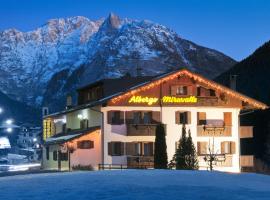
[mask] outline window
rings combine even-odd
[[[206,125],[206,112],[198,112],[197,115],[197,125]]]
[[[46,149],[46,159],[49,160],[49,146],[47,146]]]
[[[188,91],[187,93],[187,86],[178,86],[176,90],[176,95],[187,95]]]
[[[107,120],[108,124],[117,125],[123,124],[124,122],[124,112],[120,111],[108,111],[107,114]]]
[[[146,124],[151,124],[151,120],[152,116],[151,118],[151,112],[143,112],[143,123]]]
[[[134,144],[135,150],[134,156],[135,155],[141,155],[141,143],[136,143]]]
[[[109,142],[108,145],[108,155],[117,156],[125,155],[124,154],[124,143],[120,142]]]
[[[207,147],[208,143],[206,142],[197,142],[197,154],[199,155],[203,155],[207,154]]]
[[[146,143],[142,144],[144,145],[144,156],[153,156],[153,142],[149,142],[151,143]]]
[[[210,90],[201,86],[197,87],[197,96],[207,97],[212,95],[209,94],[212,92]]]
[[[177,111],[176,113],[175,111],[175,116],[176,124],[190,124],[191,122],[191,112],[187,111]]]
[[[80,129],[87,129],[88,127],[88,119],[84,119],[80,120]]]
[[[211,96],[216,96],[215,90],[211,89],[209,89],[210,95]]]
[[[78,141],[77,144],[77,148],[80,149],[90,149],[94,148],[94,142],[90,140],[84,140],[82,141]]]
[[[62,153],[61,151],[60,156],[61,161],[68,161],[68,153]]]
[[[141,142],[127,142],[126,145],[126,155],[137,156],[141,155]]]
[[[232,126],[232,113],[230,112],[224,112],[224,125],[227,126]]]
[[[53,151],[53,160],[56,161],[57,161],[57,151]]]
[[[116,111],[112,113],[112,124],[119,124],[120,122],[120,111]]]
[[[134,112],[133,115],[133,120],[134,124],[141,124],[141,112]]]
[[[221,142],[221,153],[224,154],[234,154],[235,152],[235,142],[229,141],[223,141],[225,142]]]

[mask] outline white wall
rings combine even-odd
[[[100,126],[102,123],[102,117],[101,113],[94,111],[88,108],[86,109],[75,111],[71,113],[67,113],[66,120],[67,118],[67,128],[74,129],[79,129],[80,127],[80,120],[78,117],[79,114],[83,116],[84,119],[88,119],[89,121],[89,122],[88,126],[91,127],[96,126]]]
[[[166,139],[167,145],[168,161],[171,160],[175,152],[175,142],[179,140],[181,136],[181,132],[182,126],[175,123],[175,111],[191,111],[191,124],[186,126],[187,130],[190,129],[195,147],[197,148],[197,141],[205,141],[207,142],[212,141],[213,137],[197,137],[197,112],[206,112],[207,119],[219,119],[223,120],[223,112],[232,112],[232,137],[215,137],[214,142],[215,146],[215,150],[220,152],[220,145],[221,141],[234,141],[236,144],[236,152],[233,156],[233,167],[215,167],[214,169],[218,170],[234,172],[240,172],[239,159],[239,121],[238,117],[240,109],[236,108],[225,108],[203,107],[162,107],[162,122],[167,125],[167,134]],[[104,163],[107,164],[126,164],[126,156],[108,156],[108,142],[113,141],[131,142],[134,141],[153,141],[154,143],[155,137],[153,136],[127,136],[123,133],[126,133],[126,125],[113,125],[107,124],[107,111],[112,110],[130,111],[135,110],[142,110],[161,111],[161,107],[120,107],[118,106],[114,107],[103,107],[102,111],[104,114]],[[201,169],[207,169],[202,165],[205,165],[205,162],[200,162]]]

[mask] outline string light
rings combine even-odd
[[[268,106],[256,100],[241,94],[230,89],[224,86],[222,86],[210,80],[208,80],[204,78],[199,75],[192,73],[189,71],[185,69],[183,69],[173,74],[163,78],[154,81],[139,88],[129,91],[124,94],[111,99],[111,102],[114,104],[121,100],[125,98],[143,91],[148,90],[154,87],[158,86],[163,82],[169,81],[174,79],[178,77],[181,77],[185,75],[191,78],[196,81],[197,81],[217,90],[218,91],[225,93],[230,96],[237,98],[256,107],[261,109],[265,109],[269,107]]]

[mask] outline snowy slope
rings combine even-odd
[[[15,99],[25,102],[32,105],[44,105],[50,102],[56,101],[64,97],[67,92],[71,92],[79,85],[89,83],[101,78],[122,76],[128,72],[132,75],[138,74],[138,65],[141,69],[139,74],[146,75],[154,75],[176,69],[180,67],[185,67],[205,75],[212,78],[225,71],[235,64],[235,61],[227,56],[217,51],[197,45],[182,38],[172,30],[164,26],[145,20],[141,21],[128,19],[122,19],[111,13],[108,18],[94,21],[84,17],[75,17],[63,19],[54,19],[50,20],[43,26],[35,30],[28,32],[23,32],[13,29],[6,30],[0,33],[0,91]],[[54,87],[48,87],[49,84]]]
[[[150,170],[127,170],[125,171],[107,171],[85,172],[63,173],[32,175],[25,175],[10,177],[4,177],[0,178],[0,199],[11,200],[17,199],[20,200],[28,200],[55,199],[59,200],[70,199],[86,200],[93,199],[132,199],[136,200],[141,199],[153,200],[160,199],[171,199],[196,200],[200,199],[211,200],[226,200],[230,199],[235,200],[239,199],[250,200],[267,200],[270,196],[270,176],[254,174],[228,174],[215,172],[193,171]]]

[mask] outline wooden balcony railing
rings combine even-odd
[[[157,125],[155,124],[127,124],[127,136],[155,136],[156,129]],[[166,126],[164,127],[165,129],[165,133],[166,131]]]
[[[152,156],[130,156],[128,157],[127,158],[127,166],[130,168],[142,168],[142,166],[149,168],[153,168],[154,166],[154,157]]]
[[[201,96],[196,97],[198,98],[198,102],[196,103],[201,106],[207,105],[205,106],[213,105],[211,106],[218,105],[219,101],[218,102],[218,97],[212,96],[203,97]]]
[[[240,138],[253,138],[253,126],[240,126]]]
[[[232,127],[230,126],[216,127],[210,126],[198,125],[197,128],[197,136],[208,136],[206,137],[213,136],[217,137],[220,136],[222,137],[227,136],[231,136],[232,134]]]

